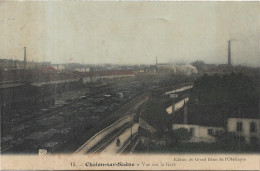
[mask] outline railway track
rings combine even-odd
[[[87,137],[77,140],[79,141],[86,142],[86,138],[89,138],[88,139],[96,133],[101,130],[112,122],[118,119],[135,112],[138,108],[141,105],[150,97],[151,93],[152,92],[148,91],[141,94],[137,95],[130,100],[124,104],[118,109],[107,114],[107,117],[103,118],[98,127],[97,128],[93,127],[87,134]],[[30,112],[32,113],[32,117],[25,117],[20,119],[13,122],[11,123],[14,125],[25,124],[29,125],[29,130],[33,130],[35,126],[35,121],[54,116],[58,116],[62,115],[62,111],[75,105],[76,103],[84,101],[84,99],[76,98],[78,99],[75,99],[71,102],[61,107],[57,107],[46,111],[37,112],[41,109]],[[103,94],[105,92],[109,91],[109,89],[102,89],[97,92],[93,93],[89,92],[88,97],[91,96],[99,94]],[[108,141],[98,149],[92,152],[97,153],[103,150],[109,143],[109,141]],[[24,137],[30,134],[32,132],[27,132],[21,136],[19,137]],[[71,147],[71,149],[76,148],[77,144],[75,147]],[[111,137],[110,142],[114,139]],[[10,120],[6,120],[7,123]],[[7,135],[8,131],[7,133],[4,133]],[[4,129],[7,130],[9,129]]]
[[[124,127],[114,134],[110,136],[107,137],[105,141],[106,142],[101,143],[97,148],[92,149],[87,153],[91,153],[92,155],[95,154],[102,152],[102,150],[103,150],[116,139],[120,135],[128,128],[132,126],[132,124],[129,124],[125,126]]]
[[[136,97],[132,100],[122,106],[122,107],[115,111],[112,115],[115,116],[120,116],[124,115],[125,116],[134,112],[134,110],[135,110],[150,97],[150,93],[148,92],[146,93],[144,93]]]

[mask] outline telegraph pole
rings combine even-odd
[[[132,118],[131,123],[131,144],[132,142],[132,132],[133,120],[133,115],[132,113],[132,117],[131,120]]]

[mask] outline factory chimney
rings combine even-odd
[[[27,62],[26,53],[26,47],[24,47],[24,69],[26,69]]]
[[[228,40],[228,65],[231,66],[231,40]]]
[[[156,72],[158,72],[157,60],[157,56],[156,58],[156,62],[155,69],[156,67]]]

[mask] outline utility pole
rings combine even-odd
[[[133,114],[131,114],[132,118],[131,116],[131,145],[132,143],[132,132],[133,120]]]

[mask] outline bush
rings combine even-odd
[[[236,135],[234,134],[236,133],[231,132],[225,133],[227,132],[221,132],[223,133],[219,134],[216,135],[217,139],[217,144],[218,144],[224,148],[225,150],[226,148],[240,151],[241,150],[244,148],[247,148],[248,145],[245,143],[245,139],[244,137],[240,137]]]
[[[188,140],[190,139],[190,135],[188,129],[186,128],[179,128],[174,130],[173,130],[171,134],[171,139],[176,142],[177,142],[177,143],[181,141]]]

